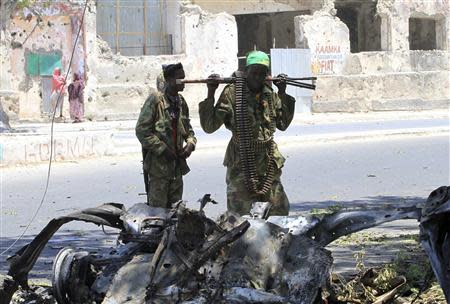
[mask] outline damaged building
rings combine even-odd
[[[318,77],[317,88],[308,105],[311,112],[343,112],[448,109],[450,97],[449,39],[450,35],[449,1],[438,1],[335,0],[311,1],[221,1],[221,5],[207,0],[196,0],[195,3],[212,12],[225,11],[235,16],[238,29],[238,44],[239,56],[244,56],[246,51],[255,48],[268,52],[274,48],[286,48],[309,49],[310,53],[307,64],[310,68],[310,72]],[[282,67],[294,72],[302,69],[302,62],[289,62],[296,67],[286,65]],[[272,57],[272,69],[275,61]]]
[[[71,69],[72,72],[81,72],[86,82],[86,118],[96,120],[135,119],[148,93],[156,88],[156,79],[163,63],[183,62],[188,78],[202,78],[212,73],[228,76],[242,65],[246,52],[255,48],[272,54],[272,74],[283,71],[292,76],[318,76],[317,89],[313,95],[300,90],[293,93],[300,100],[297,112],[354,112],[447,109],[450,101],[449,68],[449,4],[447,0],[428,1],[348,0],[221,1],[195,0],[190,1],[138,0],[89,1]],[[43,10],[40,17],[21,9],[15,10],[2,34],[1,53],[0,97],[4,108],[11,120],[45,120],[49,111],[49,80],[54,66],[67,72],[71,50],[74,46],[76,32],[81,22],[84,1],[55,2]],[[186,86],[185,94],[193,116],[197,115],[197,105],[206,95],[205,85]]]
[[[149,92],[156,87],[156,78],[161,73],[161,64],[182,61],[189,76],[198,77],[215,71],[222,74],[231,74],[237,66],[237,43],[229,43],[237,37],[234,18],[224,13],[218,14],[207,14],[195,6],[183,5],[175,1],[147,0],[149,1],[89,1],[84,20],[81,35],[76,47],[77,51],[71,66],[71,72],[81,72],[86,82],[85,99],[86,118],[104,120],[136,118],[140,108]],[[84,1],[70,1],[63,3],[59,2],[51,3],[49,7],[42,10],[42,16],[39,20],[27,10],[16,10],[2,33],[2,47],[1,52],[2,70],[0,95],[4,109],[12,120],[43,120],[48,119],[47,97],[49,93],[48,83],[49,71],[56,67],[61,67],[64,74],[67,70],[75,36],[74,32],[81,21],[81,17]],[[197,101],[204,92],[199,92],[198,88],[188,88],[185,93],[189,100]]]
[[[28,119],[33,120],[42,116],[49,116],[52,111],[50,102],[52,75],[55,68],[67,69],[72,51],[75,45],[74,57],[71,66],[71,71],[85,74],[85,45],[81,43],[74,45],[76,36],[81,22],[82,6],[59,2],[43,10],[42,15],[37,16],[28,10],[23,10],[12,16],[9,25],[10,44],[7,52],[8,58],[2,60],[2,91],[8,90],[10,94],[2,94],[6,98],[2,99],[3,107],[9,114],[10,119]],[[68,113],[67,105],[64,112]]]

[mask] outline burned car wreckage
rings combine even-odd
[[[320,218],[313,216],[277,216],[267,217],[268,203],[256,203],[250,215],[242,217],[226,211],[215,222],[204,215],[203,208],[212,199],[207,195],[203,198],[199,211],[187,209],[183,202],[176,203],[171,210],[150,207],[145,204],[137,204],[126,210],[123,205],[111,203],[78,212],[52,220],[31,243],[25,246],[9,259],[10,267],[8,275],[0,284],[0,304],[8,304],[19,286],[26,288],[29,273],[47,242],[62,225],[72,221],[83,221],[120,229],[118,244],[115,248],[98,252],[90,252],[67,248],[62,249],[55,258],[53,265],[53,293],[58,303],[296,303],[321,303],[321,289],[326,287],[331,271],[333,260],[330,252],[323,247],[343,236],[387,222],[402,219],[418,219],[420,223],[420,241],[428,256],[435,275],[448,301],[450,297],[450,187],[443,186],[433,191],[426,202],[419,205],[399,207],[385,207],[381,209],[364,209],[342,210]]]

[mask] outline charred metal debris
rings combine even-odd
[[[343,236],[388,222],[400,219],[417,219],[420,223],[420,241],[429,258],[433,271],[448,301],[450,295],[450,187],[443,186],[433,191],[426,202],[420,205],[377,209],[342,210],[322,217],[310,216],[265,217],[269,203],[255,203],[251,215],[241,217],[227,211],[215,221],[205,216],[202,209],[211,198],[207,195],[200,202],[202,206],[200,211],[188,209],[183,202],[179,202],[170,209],[153,208],[145,204],[137,204],[126,210],[122,204],[106,204],[51,220],[32,242],[20,249],[16,254],[9,258],[10,266],[8,274],[0,283],[0,304],[7,304],[19,287],[28,288],[28,275],[46,244],[61,226],[71,221],[84,221],[115,228],[120,231],[117,248],[96,252],[81,251],[71,248],[63,248],[54,259],[52,285],[54,298],[59,304],[78,303],[314,303],[321,303],[321,290],[329,284],[333,260],[330,252],[323,247]]]

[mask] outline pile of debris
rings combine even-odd
[[[240,216],[227,212],[214,221],[204,215],[203,206],[211,199],[206,195],[199,211],[187,209],[183,202],[176,203],[171,210],[151,207],[145,204],[137,204],[126,210],[122,204],[107,204],[52,220],[32,242],[20,250],[10,259],[11,265],[8,275],[0,284],[0,304],[7,304],[20,286],[23,290],[28,287],[27,276],[45,245],[54,233],[65,223],[76,220],[114,227],[120,230],[118,246],[112,250],[96,252],[78,251],[71,248],[63,248],[54,260],[53,268],[52,291],[57,303],[191,303],[322,303],[326,293],[330,303],[344,301],[337,298],[333,290],[339,287],[330,280],[333,260],[330,252],[323,247],[340,237],[387,222],[399,219],[411,218],[420,219],[421,243],[428,255],[434,272],[448,300],[450,293],[449,249],[450,243],[448,222],[450,215],[450,187],[442,187],[432,192],[425,205],[362,210],[342,210],[320,218],[315,216],[267,217],[269,203],[256,203],[249,216]],[[371,270],[360,276],[354,287],[368,290],[374,297],[373,302],[383,303],[392,298],[405,282],[404,277],[390,277],[382,282],[380,272]]]

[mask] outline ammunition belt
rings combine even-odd
[[[259,153],[268,151],[271,147],[273,141],[273,137],[269,139],[264,141],[251,139],[250,141],[250,145],[254,152]],[[239,140],[237,135],[236,135],[234,136],[233,137],[233,143],[237,146],[239,146]]]
[[[271,122],[270,129],[271,135],[271,139],[267,141],[254,141],[253,134],[248,114],[248,106],[244,89],[246,87],[245,78],[240,75],[236,77],[235,89],[236,111],[235,119],[236,133],[240,162],[241,171],[244,173],[246,186],[249,192],[260,195],[265,195],[271,189],[275,175],[275,171],[276,165],[273,156],[275,148],[275,143],[273,140],[273,136],[276,126],[275,116],[273,112],[273,107],[272,100],[269,100],[269,114]],[[267,151],[268,155],[268,165],[264,176],[258,177],[256,169],[255,153],[260,151]]]

